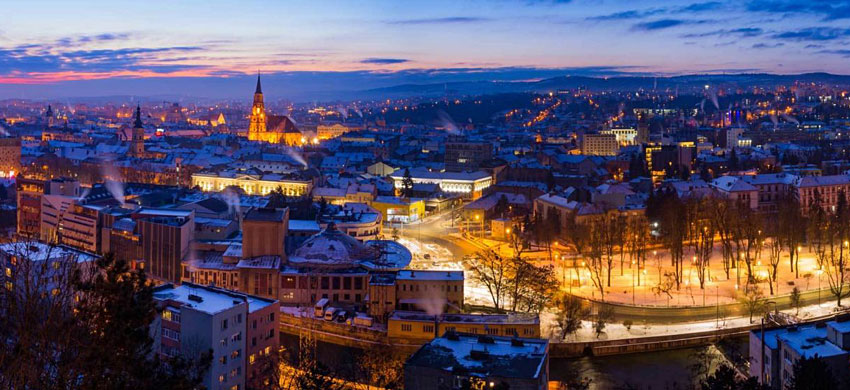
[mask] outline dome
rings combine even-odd
[[[379,255],[377,250],[360,242],[356,239],[336,229],[335,225],[331,222],[326,229],[306,240],[289,258],[290,263],[309,265],[334,266],[342,266],[357,265],[360,261],[374,259]]]

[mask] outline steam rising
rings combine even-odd
[[[457,125],[451,117],[443,110],[439,110],[437,113],[438,120],[440,124],[449,134],[456,135],[460,135],[461,133]]]
[[[125,203],[125,196],[123,178],[120,173],[111,162],[105,161],[102,167],[102,175],[105,181],[104,185],[109,193],[117,200],[122,207]]]
[[[233,189],[229,188],[225,188],[221,195],[222,200],[228,205],[228,212],[231,213],[235,212],[236,214],[240,214],[240,196]]]
[[[794,123],[799,125],[799,121],[795,118],[791,116],[786,114],[782,114],[782,117],[788,122]]]
[[[306,161],[303,157],[298,151],[291,147],[284,147],[284,153],[306,168],[308,165]]]
[[[719,105],[716,91],[712,88],[711,88],[707,90],[708,97],[717,110],[719,110]]]

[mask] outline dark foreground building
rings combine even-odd
[[[405,389],[410,390],[426,389],[501,388],[528,390],[546,389],[548,385],[548,340],[538,339],[516,338],[446,332],[443,337],[433,339],[430,343],[424,345],[406,361],[404,371]]]

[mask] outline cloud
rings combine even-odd
[[[786,14],[807,14],[820,16],[825,21],[837,20],[850,18],[850,5],[847,1],[825,0],[752,0],[747,3],[746,10],[753,12],[762,12]]]
[[[490,19],[478,17],[465,17],[459,16],[457,17],[426,18],[416,19],[411,19],[388,21],[388,24],[408,25],[431,24],[453,24],[476,23],[486,21]]]
[[[825,54],[838,55],[846,58],[850,58],[850,50],[846,49],[840,49],[836,50],[822,50],[817,53],[820,53]]]
[[[365,64],[374,64],[381,65],[398,64],[408,62],[410,61],[406,59],[392,58],[368,58],[360,61],[360,63]]]
[[[63,37],[56,40],[52,46],[57,47],[72,47],[81,46],[93,43],[98,43],[116,41],[125,40],[130,37],[130,33],[100,33],[102,34],[90,35],[84,35]],[[51,46],[46,44],[45,44],[45,46]]]
[[[634,24],[631,30],[642,31],[651,31],[667,29],[683,25],[700,24],[709,22],[705,20],[693,20],[671,19],[661,19],[653,21]]]
[[[811,27],[799,30],[782,32],[772,35],[772,38],[779,39],[799,41],[829,41],[850,36],[850,29],[837,28],[831,27]]]
[[[775,48],[779,47],[784,46],[784,43],[778,43],[773,44],[765,43],[757,43],[753,45],[752,46],[753,49],[764,49]]]
[[[698,38],[714,36],[718,36],[722,37],[729,36],[750,37],[754,37],[763,34],[763,30],[761,28],[749,27],[743,27],[745,28],[727,29],[723,29],[700,33],[694,33],[686,34],[681,37],[686,38]]]
[[[595,16],[586,18],[586,20],[591,21],[606,21],[617,20],[640,19],[644,18],[665,12],[665,10],[660,8],[644,10],[632,10],[620,12],[604,15]]]
[[[723,4],[717,1],[711,1],[707,2],[695,3],[689,5],[675,8],[654,8],[642,10],[630,10],[603,15],[589,17],[585,20],[592,21],[626,20],[633,19],[641,19],[657,15],[669,13],[671,14],[678,13],[699,13],[719,9]]]
[[[716,1],[708,1],[710,2],[694,3],[680,8],[676,10],[676,12],[689,13],[695,13],[716,10],[722,7],[723,3]]]
[[[204,48],[193,46],[146,48],[99,49],[85,50],[58,50],[52,45],[27,44],[9,48],[0,48],[0,75],[16,72],[34,73],[65,72],[96,72],[139,71],[143,70],[161,73],[168,73],[182,70],[202,68],[202,65],[169,64],[159,61],[160,56],[199,51]]]

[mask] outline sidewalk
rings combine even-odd
[[[755,315],[751,324],[748,317],[738,317],[722,318],[718,321],[712,320],[667,324],[649,324],[636,321],[628,330],[623,324],[623,320],[628,318],[616,318],[606,325],[604,333],[597,337],[593,328],[594,324],[593,320],[582,321],[582,326],[575,334],[566,336],[565,342],[582,342],[600,340],[612,340],[667,335],[696,333],[722,329],[731,329],[744,327],[760,323],[760,317]],[[829,301],[821,304],[801,307],[797,316],[800,321],[805,321],[816,318],[829,316],[835,314],[836,301]],[[557,341],[558,326],[553,313],[541,313],[540,317],[541,327],[541,337],[548,338],[552,341]],[[794,315],[796,310],[779,310],[783,313]]]

